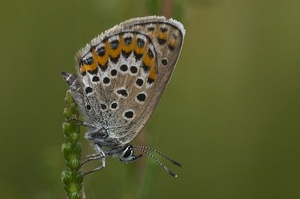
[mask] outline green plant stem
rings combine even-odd
[[[77,106],[73,98],[70,90],[66,91],[65,104],[66,106],[63,113],[64,113],[65,120],[63,124],[63,130],[65,141],[62,145],[61,148],[68,170],[63,171],[61,175],[62,180],[64,188],[67,193],[67,197],[70,199],[81,199],[80,193],[82,189],[83,183],[83,173],[80,169],[80,163],[82,147],[81,143],[79,142],[80,134],[80,127],[77,123],[79,114],[77,108]]]

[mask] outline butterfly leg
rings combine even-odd
[[[92,155],[88,155],[80,159],[82,160],[87,159],[81,163],[81,167],[82,166],[87,163],[94,160],[98,160],[102,157],[98,154],[90,154]]]
[[[90,161],[93,160],[101,159],[102,164],[101,166],[89,171],[84,173],[84,176],[91,173],[98,171],[105,167],[106,163],[105,154],[103,150],[97,145],[95,145],[95,148],[98,153],[96,156],[96,154],[92,154],[90,158],[86,161],[81,164],[81,165],[85,164],[85,163]]]

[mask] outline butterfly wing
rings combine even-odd
[[[127,21],[122,24],[124,26],[140,32],[147,35],[149,37],[154,48],[155,56],[155,63],[151,66],[150,73],[143,79],[146,84],[142,89],[145,89],[145,93],[147,97],[144,103],[140,104],[143,105],[138,107],[139,111],[136,120],[133,120],[129,127],[130,131],[128,131],[129,136],[122,137],[126,143],[132,141],[147,123],[162,95],[169,81],[175,67],[182,48],[185,32],[183,25],[178,21],[171,19],[168,20],[164,17],[146,17],[144,18],[138,18]],[[147,54],[146,54],[143,61],[139,67],[144,68],[143,64],[147,63]],[[151,50],[153,48],[149,45]],[[136,94],[138,91],[133,93]]]
[[[126,21],[108,30],[97,37],[77,54],[77,66],[78,76],[65,73],[64,77],[70,86],[74,97],[80,107],[86,118],[86,122],[95,128],[106,129],[111,139],[115,139],[122,144],[126,144],[132,141],[147,123],[168,83],[173,71],[180,53],[183,42],[185,31],[182,24],[172,19],[167,19],[164,17],[154,17],[149,17],[137,18]]]

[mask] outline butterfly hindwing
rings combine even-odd
[[[121,143],[126,144],[132,141],[145,125],[153,112],[166,87],[174,69],[182,47],[185,31],[181,23],[175,20],[152,16],[154,17],[135,18],[124,22],[106,31],[95,38],[76,54],[76,68],[79,76],[65,73],[64,77],[70,86],[75,99],[85,116],[87,123],[96,128],[102,128],[107,129],[111,138],[116,139]]]

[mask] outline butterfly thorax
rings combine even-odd
[[[108,147],[112,149],[119,149],[124,147],[126,145],[120,141],[121,140],[116,137],[112,136],[112,131],[111,133],[108,129],[101,127],[99,128],[93,128],[88,131],[85,135],[85,138],[95,144],[102,148],[104,147]]]

